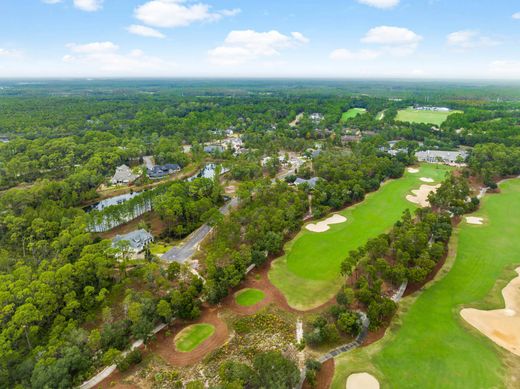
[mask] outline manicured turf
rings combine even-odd
[[[340,265],[350,251],[365,243],[369,239],[389,230],[394,223],[398,220],[406,208],[414,209],[415,205],[407,201],[405,197],[413,189],[419,188],[422,183],[419,178],[424,177],[432,178],[437,182],[442,180],[449,168],[445,166],[425,164],[421,166],[419,173],[414,174],[406,173],[403,178],[387,182],[376,192],[368,195],[362,203],[344,210],[339,213],[347,218],[347,222],[330,226],[330,230],[322,233],[316,233],[308,231],[304,228],[292,241],[288,242],[284,248],[286,254],[272,263],[269,278],[274,285],[285,295],[289,304],[296,309],[305,310],[316,307],[326,302],[336,294],[343,282],[340,276]]]
[[[447,119],[449,115],[456,113],[462,113],[462,111],[439,112],[433,111],[426,111],[416,110],[412,108],[408,108],[403,110],[398,111],[397,115],[396,120],[405,122],[418,123],[422,123],[433,124],[439,126]]]
[[[177,334],[175,338],[175,346],[178,351],[185,352],[189,352],[193,350],[200,345],[203,341],[212,336],[215,331],[215,326],[208,324],[196,324],[187,327]]]
[[[341,121],[344,122],[348,121],[348,120],[366,112],[366,109],[362,108],[352,108],[342,114],[342,116]]]
[[[235,299],[238,304],[242,306],[247,307],[254,305],[261,301],[265,298],[265,293],[260,290],[251,288],[247,288],[240,291],[235,294]]]
[[[442,272],[448,273],[416,296],[405,299],[398,318],[382,340],[368,347],[337,358],[336,371],[333,388],[344,389],[347,375],[354,371],[370,371],[389,388],[497,388],[517,387],[520,380],[520,359],[500,347],[469,325],[460,316],[460,310],[467,306],[483,309],[504,308],[500,290],[516,275],[514,268],[520,264],[520,179],[505,182],[500,186],[502,193],[489,195],[484,198],[481,208],[475,215],[485,218],[487,224],[480,226],[467,224],[463,222],[457,230],[452,241],[453,254]]]

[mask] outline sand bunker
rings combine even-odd
[[[419,172],[419,169],[413,168],[409,168],[406,170],[410,173],[414,174]]]
[[[466,222],[469,224],[482,225],[483,223],[483,218],[479,217],[475,217],[469,216],[470,217],[466,217]]]
[[[461,310],[460,314],[467,322],[476,328],[498,345],[520,357],[520,266],[516,270],[519,276],[514,279],[501,291],[505,302],[505,309],[486,311],[469,308]]]
[[[367,373],[358,373],[352,374],[348,377],[346,384],[346,389],[379,389],[380,387],[378,380],[373,376]]]
[[[326,219],[315,224],[312,223],[305,226],[306,229],[312,232],[324,232],[330,229],[329,225],[334,224],[339,224],[344,222],[348,220],[343,216],[338,214],[334,214],[334,215]]]
[[[426,207],[430,206],[430,205],[427,199],[429,194],[436,191],[440,186],[440,185],[433,186],[429,185],[422,185],[418,190],[412,190],[413,195],[406,195],[406,199],[411,202],[419,205],[422,207]]]
[[[434,179],[430,178],[421,177],[420,180],[423,182],[429,183],[433,183],[434,181]]]

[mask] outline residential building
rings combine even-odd
[[[130,168],[126,165],[122,165],[118,167],[117,167],[114,175],[111,179],[111,183],[114,185],[119,184],[129,184],[136,180],[141,175],[135,174],[134,174]]]
[[[154,179],[160,179],[172,174],[181,170],[181,167],[177,164],[166,164],[164,165],[157,165],[147,171],[148,175],[149,178]]]
[[[315,187],[320,178],[318,177],[313,177],[309,179],[308,180],[300,178],[297,178],[294,182],[295,185],[298,185],[307,184],[311,189]]]
[[[150,233],[143,229],[139,229],[123,235],[117,235],[112,241],[112,246],[116,247],[118,243],[124,241],[128,242],[130,250],[136,254],[137,254],[143,251],[146,245],[150,244],[154,239]]]
[[[204,152],[210,154],[220,153],[224,152],[224,148],[222,146],[218,145],[208,145],[204,147]]]

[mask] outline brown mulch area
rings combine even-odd
[[[316,385],[316,389],[326,389],[330,388],[334,376],[335,368],[335,364],[334,359],[331,359],[322,364],[320,371],[318,372]],[[311,389],[311,386],[306,382],[304,382],[303,389]]]
[[[218,317],[218,308],[210,308],[208,307],[202,310],[202,314],[196,321],[187,323],[177,323],[169,328],[171,335],[167,337],[165,329],[156,335],[157,340],[150,344],[149,351],[160,356],[168,363],[174,366],[180,366],[182,367],[192,365],[202,360],[205,356],[225,343],[228,339],[229,333],[226,323]],[[215,333],[192,351],[188,352],[180,352],[175,349],[174,340],[175,335],[187,326],[199,323],[205,323],[215,325]]]

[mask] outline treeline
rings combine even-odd
[[[485,185],[496,188],[496,181],[503,177],[520,175],[520,147],[514,146],[509,147],[502,144],[489,143],[475,146],[468,159],[468,165],[472,173],[483,181]]]
[[[312,200],[313,216],[320,217],[326,214],[332,209],[337,209],[362,200],[367,193],[377,190],[384,180],[401,177],[404,173],[405,165],[398,160],[387,155],[377,155],[374,148],[370,148],[364,145],[354,148],[352,154],[343,152],[331,153],[323,153],[314,160],[313,164],[315,175],[320,178],[313,192]]]
[[[444,213],[437,213],[429,209],[418,209],[413,217],[408,209],[388,234],[383,234],[369,241],[363,246],[355,250],[351,251],[341,266],[341,272],[347,279],[345,287],[339,292],[337,299],[341,306],[359,306],[366,310],[372,329],[376,329],[391,317],[395,313],[396,305],[384,291],[388,289],[393,290],[406,280],[415,283],[422,283],[435,267],[439,260],[446,254],[447,246],[452,230],[450,216]]]
[[[206,249],[205,267],[206,289],[207,298],[210,303],[216,303],[229,293],[230,288],[237,286],[244,277],[246,268],[253,263],[257,265],[264,263],[269,255],[279,253],[285,240],[293,233],[300,229],[303,216],[307,211],[308,206],[307,195],[302,191],[283,182],[277,182],[273,184],[270,180],[262,180],[244,184],[239,190],[240,206],[227,217],[218,223]]]

